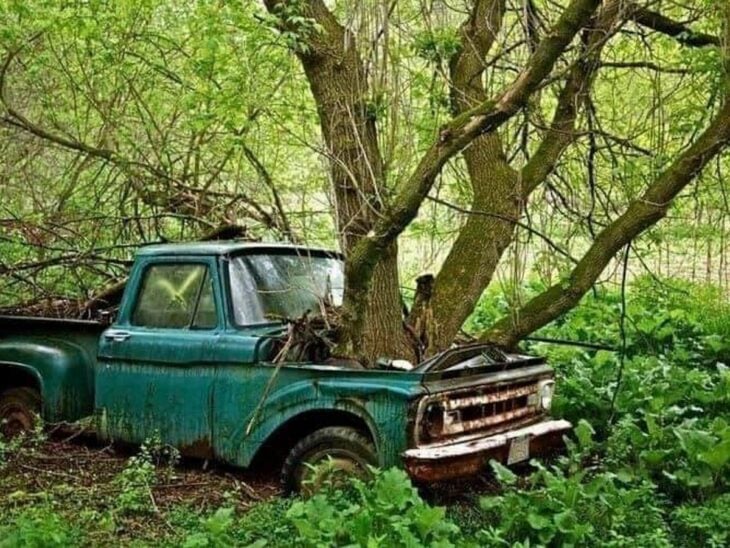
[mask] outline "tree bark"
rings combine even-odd
[[[476,138],[462,154],[466,164],[472,191],[472,209],[496,215],[492,217],[470,215],[460,230],[430,290],[428,302],[422,302],[412,310],[409,321],[424,347],[426,357],[449,347],[490,280],[502,254],[512,240],[515,224],[505,220],[519,217],[520,208],[518,172],[508,164],[498,130]],[[506,7],[506,0],[476,0],[469,18],[460,28],[461,48],[450,61],[451,101],[455,115],[459,115],[484,102],[486,97],[483,81],[486,57],[501,29]]]
[[[310,0],[303,4],[303,16],[310,18],[321,26],[321,31],[309,33],[303,37],[305,45],[296,51],[305,72],[318,112],[322,134],[329,158],[331,184],[335,203],[336,221],[342,250],[346,256],[346,288],[357,284],[360,274],[351,261],[352,250],[369,233],[384,210],[385,174],[377,136],[376,119],[367,112],[368,86],[366,72],[358,52],[355,36],[341,25],[321,0]],[[342,343],[335,353],[358,358],[369,365],[379,356],[395,356],[414,359],[415,354],[403,327],[398,264],[397,242],[391,240],[373,266],[371,286],[361,291],[348,293],[349,306],[344,306]],[[284,1],[266,0],[266,6],[272,14],[280,14]],[[359,314],[351,315],[352,303],[356,303]],[[282,26],[288,25],[286,19],[282,19]],[[287,28],[298,33],[298,28]]]
[[[695,31],[685,24],[674,20],[668,17],[663,14],[635,4],[630,4],[628,7],[631,13],[630,17],[638,24],[642,26],[673,38],[685,45],[694,47],[721,46],[721,41],[719,37],[705,33]]]
[[[427,354],[432,354],[449,346],[490,282],[504,252],[513,240],[517,221],[523,213],[530,193],[547,179],[563,153],[576,138],[575,126],[580,110],[588,95],[598,68],[603,47],[616,30],[620,20],[620,0],[609,0],[600,11],[595,23],[584,34],[581,56],[575,63],[560,94],[551,125],[533,157],[520,172],[511,167],[504,155],[497,131],[476,139],[463,153],[473,190],[472,213],[462,228],[435,282],[429,309],[420,308],[414,311],[420,315],[410,319],[417,333],[428,325],[421,315],[426,311],[431,322],[422,338],[427,340]],[[505,3],[501,0],[476,2],[471,18],[461,28],[463,48],[451,62],[452,100],[456,112],[463,112],[484,100],[485,92],[482,83],[484,60],[498,32]]]

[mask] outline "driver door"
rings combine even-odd
[[[157,438],[163,443],[176,446],[184,453],[202,457],[210,456],[212,428],[212,399],[216,367],[208,359],[222,324],[220,290],[217,284],[216,260],[204,257],[186,258],[177,257],[166,260],[150,256],[137,270],[137,279],[130,281],[138,290],[136,295],[120,314],[119,322],[102,335],[96,384],[97,406],[100,419],[100,430],[105,437],[140,443],[150,438]]]

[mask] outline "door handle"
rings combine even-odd
[[[131,337],[131,333],[126,331],[111,330],[104,333],[104,337],[108,340],[116,342],[123,342],[127,340]]]

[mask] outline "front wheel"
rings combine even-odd
[[[18,387],[5,390],[0,395],[0,437],[12,438],[23,433],[28,433],[33,430],[40,412],[41,402],[41,398],[39,392],[33,388],[25,387]]]
[[[282,482],[287,492],[299,492],[306,495],[311,495],[320,489],[326,480],[340,481],[349,476],[365,478],[370,474],[369,467],[378,464],[374,443],[359,431],[350,427],[326,427],[309,434],[297,443],[290,452],[282,468]]]

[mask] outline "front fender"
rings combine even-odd
[[[259,407],[258,411],[247,417],[233,437],[240,442],[237,461],[247,467],[261,448],[280,428],[303,414],[315,412],[319,414],[334,413],[347,413],[359,419],[366,425],[374,441],[381,466],[385,467],[399,464],[399,455],[406,449],[411,392],[388,387],[381,383],[356,383],[340,382],[334,380],[324,382],[307,380],[291,383],[272,393]],[[290,439],[288,443],[293,444],[298,440]]]

